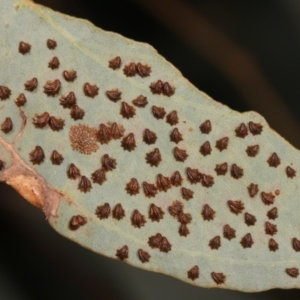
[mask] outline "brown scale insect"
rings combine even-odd
[[[60,154],[57,150],[53,150],[53,151],[50,158],[52,162],[53,165],[59,165],[63,162],[64,158],[63,158],[62,154]]]
[[[197,170],[199,169],[193,169],[188,167],[186,170],[187,175],[188,179],[189,180],[191,184],[195,184],[200,182],[201,180],[201,173]]]
[[[99,169],[95,171],[91,174],[91,178],[94,184],[95,183],[99,183],[97,184],[101,185],[107,180],[106,175],[106,171],[102,168],[100,169]]]
[[[275,197],[270,191],[270,193],[262,192],[261,193],[261,198],[264,204],[266,205],[270,205],[274,203]]]
[[[216,236],[210,240],[208,245],[209,245],[212,250],[214,250],[212,249],[218,250],[218,249],[221,245],[221,241],[220,236]]]
[[[163,219],[164,212],[163,211],[161,208],[152,203],[150,206],[149,211],[149,217],[152,221],[156,221],[158,222],[162,219]]]
[[[48,67],[52,69],[53,70],[59,68],[60,62],[58,58],[58,56],[57,58],[56,56],[52,58],[48,63]]]
[[[50,127],[53,131],[58,131],[62,129],[63,129],[64,125],[65,125],[65,121],[64,120],[60,118],[56,118],[53,116],[52,115],[49,119],[48,123]]]
[[[75,179],[81,175],[80,172],[80,170],[76,167],[74,163],[71,163],[67,171],[67,175],[69,179]]]
[[[269,241],[268,246],[270,251],[276,252],[277,251],[279,247],[277,242],[272,238],[270,238]]]
[[[98,129],[97,135],[98,139],[101,144],[108,144],[112,137],[111,136],[111,128],[102,123],[99,126],[99,131]]]
[[[193,267],[188,271],[187,272],[187,277],[192,280],[194,281],[195,279],[199,278],[199,267],[196,265]]]
[[[119,69],[121,65],[121,58],[118,56],[114,58],[109,61],[109,68],[110,68],[114,70]]]
[[[139,95],[138,97],[133,100],[132,101],[132,102],[135,106],[143,108],[144,107],[148,104],[147,97],[143,96],[144,95]]]
[[[243,169],[236,164],[233,164],[231,167],[231,176],[236,179],[237,179],[241,178],[244,174],[244,173]]]
[[[183,162],[187,159],[188,155],[186,152],[187,151],[183,149],[179,149],[178,147],[175,147],[173,151],[174,157],[176,160],[177,161]]]
[[[136,71],[139,76],[143,78],[149,76],[151,72],[151,67],[146,64],[137,63],[136,67]]]
[[[69,228],[74,231],[78,229],[82,226],[83,226],[87,223],[87,219],[84,217],[80,215],[75,215],[77,216],[74,216],[70,219],[69,224]]]
[[[257,184],[252,183],[247,187],[249,195],[252,198],[256,196],[259,191],[258,186]]]
[[[140,213],[136,208],[133,212],[133,213],[131,217],[131,222],[134,227],[140,228],[145,225],[146,221],[145,218],[145,216]]]
[[[182,210],[180,213],[179,211],[178,217],[177,215],[178,221],[182,224],[188,224],[192,221],[192,217],[191,214],[187,213],[184,213]]]
[[[270,167],[274,167],[275,168],[279,165],[281,161],[277,154],[277,153],[274,152],[274,154],[273,152],[267,161]]]
[[[111,128],[111,135],[112,139],[118,139],[122,137],[124,133],[124,129],[122,125],[120,125],[115,122],[113,123],[112,124],[110,130]]]
[[[300,240],[296,239],[298,238],[293,238],[292,240],[292,244],[293,248],[296,252],[300,252]]]
[[[205,134],[209,134],[211,132],[212,128],[212,126],[210,120],[207,120],[201,124],[199,128],[200,128],[201,133]]]
[[[159,248],[161,252],[163,252],[168,253],[171,249],[172,245],[171,245],[166,237],[162,237],[162,239],[160,243],[160,247]]]
[[[164,108],[162,107],[153,106],[152,108],[152,112],[155,118],[158,119],[163,119],[166,113]]]
[[[183,224],[180,224],[178,232],[180,236],[184,236],[186,237],[190,232],[186,224],[182,223]]]
[[[254,242],[252,237],[250,233],[248,233],[241,239],[240,243],[243,247],[244,248],[251,248]]]
[[[61,105],[65,108],[70,108],[74,105],[75,105],[77,100],[75,95],[74,92],[69,92],[69,93],[65,95],[60,98],[60,105]]]
[[[178,128],[174,128],[171,133],[170,135],[170,139],[171,141],[176,143],[177,144],[181,141],[183,140],[182,135],[179,131]]]
[[[172,126],[177,124],[178,122],[178,117],[177,112],[178,111],[174,110],[172,111],[166,115],[166,122],[170,124]]]
[[[288,275],[293,278],[297,278],[299,275],[299,269],[297,268],[288,268],[285,270]]]
[[[47,39],[47,40],[46,44],[48,48],[52,50],[56,48],[57,44],[57,42],[56,41],[51,39]]]
[[[143,135],[143,140],[146,144],[151,145],[149,144],[154,144],[156,142],[157,138],[156,133],[148,129],[145,129]]]
[[[62,74],[63,74],[64,79],[68,82],[73,82],[77,77],[77,72],[74,70],[64,70]]]
[[[273,224],[269,222],[265,222],[265,233],[273,236],[273,235],[277,233],[278,229],[277,231],[277,225]]]
[[[112,135],[112,128],[109,127],[102,123],[99,125],[99,129],[97,134],[99,142],[102,144],[108,144],[109,141],[113,138]],[[114,138],[118,138],[120,136],[120,132],[116,132],[119,130],[114,126],[118,125],[115,123],[113,123],[114,127]]]
[[[137,68],[135,63],[132,62],[124,66],[123,71],[123,72],[127,77],[131,77],[135,76],[137,72]]]
[[[267,212],[267,215],[269,219],[274,220],[277,218],[278,218],[278,211],[277,207],[275,207],[273,208]]]
[[[21,41],[19,44],[19,45],[18,49],[19,53],[23,54],[23,55],[30,52],[31,49],[31,45],[28,43]]]
[[[61,86],[61,82],[57,79],[55,80],[51,80],[47,81],[45,85],[43,86],[44,90],[44,93],[48,95],[46,96],[54,96],[58,94],[60,90]]]
[[[162,93],[163,85],[164,85],[162,81],[161,80],[157,80],[159,81],[153,82],[150,84],[150,89],[153,94],[160,94]]]
[[[145,196],[151,198],[151,197],[155,197],[155,196],[157,193],[157,189],[154,184],[149,183],[145,182],[143,182],[143,189]]]
[[[151,168],[153,166],[155,166],[157,167],[161,160],[161,156],[160,152],[158,148],[155,148],[154,150],[146,154],[145,160],[146,158],[146,163],[150,164]]]
[[[205,142],[201,145],[199,150],[200,152],[203,156],[210,155],[212,150],[211,146],[209,142],[210,141],[207,141]]]
[[[1,124],[1,131],[5,133],[6,134],[10,132],[13,128],[13,123],[10,117],[6,117],[4,121]]]
[[[227,173],[228,169],[228,165],[225,161],[224,163],[218,164],[216,166],[214,170],[215,170],[218,176],[225,175]]]
[[[29,160],[34,164],[41,164],[44,160],[45,157],[44,152],[42,148],[43,147],[37,146],[36,146],[34,150],[32,150],[29,154]]]
[[[261,134],[262,130],[263,130],[263,126],[259,123],[255,123],[251,121],[248,124],[249,130],[253,135],[257,135]]]
[[[182,198],[186,200],[189,200],[193,198],[193,196],[194,192],[191,190],[184,187],[182,187],[181,192]]]
[[[127,245],[124,245],[124,246],[116,251],[116,256],[122,261],[128,258],[129,256],[129,250]]]
[[[202,186],[209,188],[210,187],[214,184],[214,180],[213,176],[205,174],[201,174],[201,182]]]
[[[36,128],[43,128],[48,124],[50,117],[49,113],[47,112],[45,112],[39,115],[37,113],[33,119],[33,123]]]
[[[4,161],[0,160],[0,171],[2,171],[3,170],[5,165]]]
[[[139,249],[138,252],[138,256],[140,260],[142,263],[149,262],[151,256],[148,252],[143,250],[144,249]]]
[[[248,146],[246,150],[247,153],[249,157],[255,157],[258,153],[259,149],[259,145],[254,145],[252,146]]]
[[[296,176],[296,169],[295,171],[292,167],[288,166],[286,168],[286,174],[288,178],[292,178]]]
[[[85,193],[90,191],[92,187],[90,180],[85,176],[81,176],[80,180],[78,184],[78,189],[83,192]]]
[[[202,215],[204,220],[209,221],[214,219],[215,215],[215,211],[207,204],[205,204],[202,209],[201,215]]]
[[[158,234],[149,237],[148,242],[149,246],[152,248],[158,248],[160,247],[163,236],[159,233],[156,233]]]
[[[242,201],[238,200],[234,201],[232,200],[228,200],[227,203],[231,212],[237,215],[243,211],[244,209],[244,205]]]
[[[223,273],[219,273],[213,272],[211,274],[212,278],[217,285],[225,283],[226,277]]]
[[[171,178],[171,182],[173,186],[181,186],[183,180],[180,173],[178,172],[180,171],[175,171],[171,177],[170,180]]]
[[[109,90],[105,92],[107,97],[110,98],[108,99],[114,102],[116,102],[121,99],[122,92],[117,89],[111,89],[113,90]]]
[[[19,107],[24,106],[27,101],[27,100],[24,94],[22,92],[15,100],[15,104]],[[1,99],[1,95],[0,96]],[[1,91],[0,93],[1,94]]]
[[[116,164],[116,159],[112,158],[107,154],[105,154],[102,158],[102,166],[105,171],[111,171],[116,168],[117,162]]]
[[[84,94],[88,97],[93,98],[98,95],[98,93],[99,89],[97,85],[86,82],[83,87]]]
[[[101,220],[103,219],[107,219],[109,217],[111,210],[109,203],[104,203],[104,204],[97,207],[95,213],[97,217]]]
[[[156,184],[159,191],[163,191],[165,192],[172,187],[171,182],[169,178],[170,177],[166,177],[161,174],[158,174]]]
[[[174,217],[178,217],[178,216],[182,211],[183,213],[183,205],[180,201],[176,200],[177,201],[173,201],[172,205],[168,207],[168,210],[170,214]]]
[[[236,237],[236,230],[231,227],[227,224],[225,226],[224,224],[223,231],[223,237],[229,240],[229,241],[234,238]]]
[[[167,82],[166,81],[163,85],[162,89],[162,93],[166,96],[170,97],[171,96],[175,93],[175,88],[172,86]]]
[[[120,113],[123,117],[124,118],[128,119],[132,118],[135,114],[135,108],[127,103],[126,102],[122,102],[121,105]]]
[[[108,127],[103,124],[100,125],[99,135],[101,144],[108,143],[110,140],[112,138],[116,140],[122,137],[124,133],[124,129],[122,125],[118,125],[115,121],[111,126],[111,128]],[[121,145],[124,149],[125,150],[131,151],[132,150],[136,147],[134,135],[135,134],[131,133],[124,137],[121,143]],[[101,134],[100,130],[102,130]]]
[[[215,147],[221,151],[225,150],[226,148],[227,150],[229,139],[228,137],[224,137],[216,141],[216,143]]]
[[[119,203],[113,208],[112,213],[112,215],[114,219],[121,220],[124,216],[125,218],[125,212],[121,204]]]
[[[11,94],[11,90],[8,87],[4,86],[0,86],[0,98],[1,100],[5,100],[9,98]]]
[[[247,226],[254,226],[257,220],[255,216],[251,214],[247,213],[245,213],[244,216],[245,224],[246,222]]]
[[[75,103],[74,107],[73,105],[70,112],[71,118],[73,118],[75,120],[83,119],[85,112],[84,110],[77,105]]]
[[[126,184],[126,188],[125,188],[128,194],[133,195],[135,195],[139,193],[140,186],[136,178],[131,178],[130,182],[129,182]]]
[[[37,88],[38,82],[37,78],[33,77],[35,78],[30,79],[32,80],[27,80],[24,85],[25,86],[25,90],[32,92],[33,91]]]
[[[236,135],[237,137],[244,138],[248,135],[248,130],[246,125],[244,124],[246,123],[242,123],[235,129]]]

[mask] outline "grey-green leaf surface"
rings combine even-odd
[[[0,0],[0,7],[0,121],[1,125],[0,140],[1,180],[13,186],[29,201],[44,210],[50,224],[61,234],[100,254],[124,261],[137,267],[167,274],[198,286],[227,288],[253,292],[274,288],[299,288],[300,245],[299,220],[299,152],[272,130],[261,116],[254,112],[238,113],[211,99],[191,85],[175,68],[161,57],[151,46],[129,40],[117,34],[104,32],[88,22],[62,15],[25,0]],[[74,118],[74,103],[64,104],[70,92],[74,93],[77,105],[85,114]],[[153,114],[153,106],[165,109],[165,114]],[[48,65],[54,56],[59,59],[59,66]],[[73,163],[78,169],[81,175],[69,171]],[[23,93],[26,98],[26,104],[16,100]],[[156,138],[146,136],[145,129],[155,133]],[[129,182],[133,177],[138,181],[139,189]],[[112,136],[112,128],[118,128],[120,135]],[[56,42],[56,47],[47,46],[48,39]],[[121,58],[120,65],[110,62],[117,57]],[[63,157],[53,158],[54,149]],[[182,180],[172,176],[178,170]],[[144,100],[131,102],[142,94]],[[37,87],[30,82],[33,78],[37,78]],[[11,118],[13,126],[9,125],[5,118]],[[147,192],[144,183],[152,184]],[[76,78],[72,78],[72,70],[76,71]],[[40,146],[44,154],[34,149]],[[122,94],[114,93],[105,92],[117,90]],[[55,119],[48,120],[45,113]],[[96,177],[95,170],[101,170]],[[105,159],[106,155],[115,160]]]

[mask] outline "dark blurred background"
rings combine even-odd
[[[254,110],[262,114],[273,128],[299,149],[300,145],[299,132],[300,104],[298,100],[300,89],[299,79],[300,61],[300,0],[266,0],[262,1],[218,0],[94,0],[38,0],[37,2],[67,14],[87,19],[105,30],[117,32],[127,37],[153,45],[165,58],[176,66],[192,83],[215,99],[239,111]],[[213,299],[300,299],[300,290],[273,290],[260,293],[248,294],[226,290],[197,288],[166,276],[136,269],[118,261],[111,260],[95,254],[65,239],[51,229],[41,212],[26,202],[11,189],[4,184],[0,184],[1,193],[0,210],[0,230],[1,240],[0,255],[0,299],[45,299],[95,299],[112,300]]]

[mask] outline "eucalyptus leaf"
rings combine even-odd
[[[149,45],[132,41],[114,33],[109,33],[95,27],[91,23],[60,14],[26,0],[0,0],[0,124],[0,179],[12,186],[26,199],[43,210],[49,222],[59,233],[96,252],[109,257],[122,260],[137,267],[167,274],[192,284],[204,287],[217,287],[252,292],[276,288],[299,288],[300,251],[299,214],[299,152],[270,128],[262,116],[254,112],[240,113],[232,110],[199,91]]]

